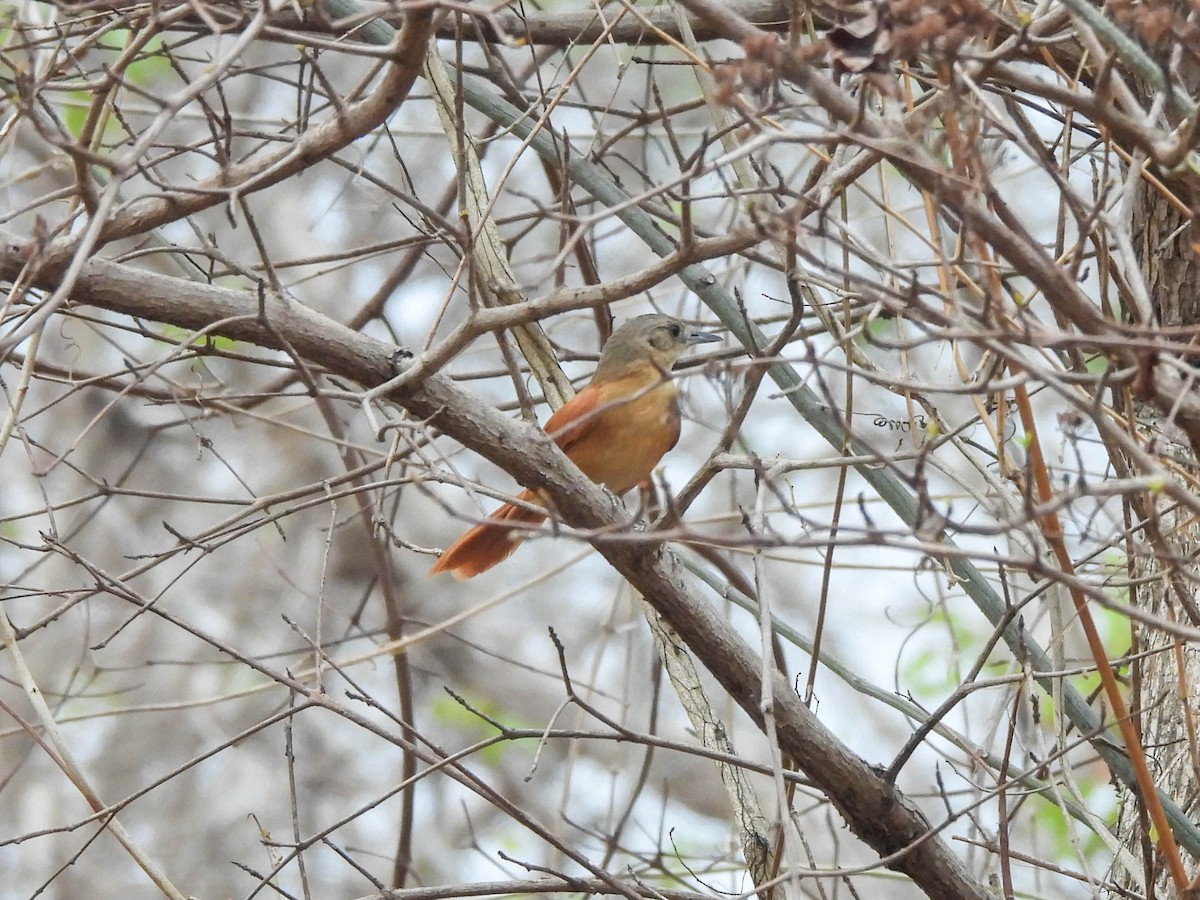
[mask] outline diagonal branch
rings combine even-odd
[[[308,361],[368,387],[382,385],[402,370],[398,348],[351,330],[295,302],[175,279],[94,258],[84,266],[73,291],[74,302],[186,328],[206,327],[224,336],[276,349],[286,347]],[[828,796],[852,829],[890,867],[907,875],[933,899],[956,900],[990,897],[910,800],[829,732],[801,702],[786,679],[775,672],[771,688],[779,745]],[[588,480],[538,429],[510,419],[442,376],[434,375],[389,396],[415,416],[423,419],[510,473],[528,487],[544,491],[568,525],[596,531],[620,529],[627,517],[623,507],[601,488]],[[755,723],[762,727],[762,668],[760,658],[690,582],[677,556],[649,542],[619,541],[598,544],[599,551],[657,610]],[[21,250],[8,235],[0,234],[0,278],[13,279],[24,269]],[[44,263],[36,268],[37,286],[52,289],[65,264]]]

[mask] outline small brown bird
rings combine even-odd
[[[544,430],[584,474],[619,497],[646,480],[665,453],[677,443],[681,427],[676,386],[669,374],[674,363],[691,345],[722,340],[718,335],[697,331],[686,323],[665,315],[651,314],[630,319],[612,334],[603,350],[591,383],[551,416]],[[534,525],[545,519],[545,513],[507,503],[448,547],[430,570],[430,575],[449,571],[459,580],[476,576],[509,557],[525,534],[503,523]],[[517,498],[528,503],[545,505],[535,492],[526,489]]]

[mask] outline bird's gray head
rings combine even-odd
[[[647,314],[628,320],[615,330],[604,347],[595,377],[612,377],[632,367],[649,362],[662,371],[669,371],[677,359],[693,344],[721,341],[721,336],[698,330],[686,322],[663,314]]]

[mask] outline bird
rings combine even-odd
[[[660,313],[633,317],[614,331],[605,345],[590,383],[552,415],[543,429],[584,474],[619,497],[647,480],[660,459],[677,443],[681,429],[677,388],[670,375],[673,364],[693,345],[723,340],[719,335],[697,330],[684,321]],[[429,571],[430,576],[449,571],[458,581],[477,576],[503,561],[516,549],[530,527],[546,519],[545,502],[535,490],[525,490],[515,498],[526,505],[506,503],[448,547]]]

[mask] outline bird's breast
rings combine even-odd
[[[648,478],[661,459],[677,442],[680,431],[680,418],[677,393],[673,382],[665,381],[655,372],[655,380],[622,380],[602,386],[593,424],[584,438],[568,454],[589,478],[605,486],[616,495],[624,494]]]

